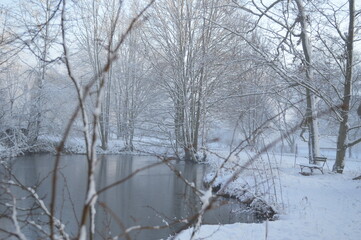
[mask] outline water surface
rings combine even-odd
[[[201,206],[199,198],[193,191],[166,166],[163,164],[140,172],[130,179],[100,195],[98,199],[101,205],[97,204],[97,212],[95,220],[97,239],[106,239],[110,236],[122,235],[122,229],[134,226],[159,226],[170,225],[167,229],[151,230],[134,231],[130,233],[131,239],[149,240],[166,238],[182,227],[185,223],[171,224],[176,220],[189,218],[198,212]],[[85,196],[87,167],[84,155],[64,155],[60,165],[58,191],[56,201],[56,209],[57,215],[66,225],[66,230],[74,237],[77,233],[78,225]],[[13,159],[10,165],[19,180],[28,186],[33,186],[40,181],[43,181],[37,189],[39,196],[43,197],[48,205],[51,189],[50,178],[45,178],[53,168],[54,156],[47,154],[35,154]],[[100,155],[96,173],[97,187],[99,189],[123,178],[139,169],[159,161],[156,157],[147,156],[115,155]],[[222,224],[238,222],[258,222],[254,215],[246,211],[236,202],[222,201],[222,206],[207,213],[204,219],[205,224]],[[193,182],[197,187],[202,188],[202,179],[207,170],[207,166],[203,164],[194,164],[181,161],[171,162],[183,175],[189,181]],[[25,226],[24,231],[35,239],[39,237],[36,232],[30,232]],[[22,195],[20,191],[13,188],[14,194]],[[3,221],[2,225],[7,225]]]

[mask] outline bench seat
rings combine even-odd
[[[323,173],[324,175],[323,168],[327,160],[327,158],[325,157],[315,157],[314,160],[315,162],[319,162],[323,163],[319,165],[315,164],[299,164],[299,165],[301,169],[301,174],[304,174],[303,169],[306,168],[310,169],[312,175],[314,169],[316,169],[320,171],[321,171],[322,175]]]

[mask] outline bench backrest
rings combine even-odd
[[[323,162],[322,166],[323,165],[326,163],[327,158],[325,157],[314,157],[314,161],[317,162]]]

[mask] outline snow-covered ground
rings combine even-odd
[[[282,188],[283,207],[278,220],[265,222],[260,224],[253,224],[239,223],[221,226],[217,225],[203,225],[194,239],[203,239],[222,240],[226,239],[249,240],[258,239],[280,240],[284,239],[297,240],[320,240],[324,239],[331,240],[356,240],[361,239],[361,181],[352,180],[352,178],[361,175],[361,161],[357,159],[347,161],[345,170],[343,174],[335,174],[330,171],[333,164],[333,160],[328,160],[324,176],[316,170],[314,174],[310,176],[304,176],[299,173],[299,167],[295,162],[294,156],[282,157],[282,161],[278,161],[279,177]],[[190,239],[191,229],[188,229],[176,237],[177,240]],[[305,162],[305,158],[297,158],[296,163]]]

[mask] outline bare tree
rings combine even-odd
[[[92,72],[85,73],[97,76],[102,70],[101,68],[109,57],[108,55],[113,51],[114,45],[117,38],[118,30],[120,21],[119,16],[121,9],[122,1],[106,1],[102,2],[96,1],[88,1],[84,0],[77,3],[77,8],[82,17],[78,24],[77,31],[81,33],[77,35],[81,51],[86,52],[86,59],[83,59],[91,66]],[[104,100],[101,105],[101,112],[99,124],[100,139],[102,144],[101,146],[105,151],[108,147],[108,143],[110,127],[110,116],[111,94],[113,71],[113,67],[111,67],[106,75],[107,79],[104,94]],[[101,80],[99,78],[96,88],[99,88]]]
[[[308,22],[307,16],[304,8],[302,0],[297,0],[296,2],[299,13],[299,21],[301,26],[301,30],[300,37],[302,42],[302,46],[304,57],[304,63],[306,71],[306,75],[307,81],[312,82],[314,81],[314,76],[312,50],[311,39],[310,41]],[[309,144],[310,152],[309,157],[311,163],[317,163],[313,161],[314,158],[319,156],[319,136],[318,125],[316,115],[315,98],[314,94],[309,90],[311,89],[306,88],[306,95],[307,105],[306,116],[306,120],[309,130]]]
[[[337,145],[336,161],[333,167],[333,171],[338,173],[342,173],[344,168],[345,162],[346,149],[361,142],[361,138],[358,139],[352,142],[348,142],[349,123],[349,119],[351,102],[352,94],[353,78],[354,58],[355,26],[355,16],[356,18],[355,1],[353,0],[349,0],[349,16],[348,31],[346,37],[342,34],[339,35],[345,44],[345,52],[346,64],[345,68],[343,72],[344,78],[344,87],[342,99],[342,103],[340,109],[342,121],[340,121]],[[340,34],[339,29],[337,29]]]
[[[20,11],[17,16],[18,20],[22,22],[21,31],[25,30],[25,34],[21,32],[17,34],[18,41],[19,39],[25,48],[35,57],[36,65],[33,69],[34,81],[31,87],[31,97],[30,116],[28,126],[29,135],[28,140],[29,145],[34,145],[36,142],[40,133],[44,103],[43,92],[44,85],[47,77],[46,75],[49,64],[54,62],[59,58],[55,55],[51,56],[51,52],[54,48],[56,44],[55,42],[58,36],[59,26],[55,24],[60,2],[46,0],[48,1],[39,1],[35,0],[23,4],[19,7]]]
[[[352,89],[356,81],[353,70],[358,63],[354,59],[354,43],[359,40],[355,35],[355,25],[357,14],[354,1],[351,0],[346,3],[337,4],[327,0],[323,5],[311,4],[314,9],[314,14],[319,14],[318,28],[314,28],[316,33],[317,45],[318,62],[313,64],[318,73],[320,81],[326,83],[329,89],[328,94],[334,96],[334,105],[338,107],[335,110],[335,122],[339,124],[337,135],[336,157],[336,161],[333,167],[334,172],[342,173],[345,163],[345,157],[347,149],[361,142],[359,138],[353,140],[349,139],[351,131],[355,131],[359,128],[358,123],[351,127],[351,111],[354,104],[352,100],[357,93]]]
[[[196,0],[192,1],[159,1],[155,6],[152,15],[156,16],[151,19],[148,29],[150,38],[148,42],[151,49],[153,66],[158,72],[160,79],[162,80],[161,85],[166,91],[173,104],[172,116],[174,124],[174,136],[176,143],[175,149],[182,149],[184,158],[188,160],[198,161],[197,153],[199,146],[202,124],[206,115],[207,107],[207,100],[220,78],[224,69],[224,65],[220,64],[218,56],[225,52],[224,47],[229,38],[224,29],[218,27],[213,22],[220,21],[224,21],[225,13],[221,1],[209,1]]]
[[[125,145],[125,150],[130,151],[134,151],[134,146],[133,141],[136,133],[135,132],[137,127],[141,127],[141,121],[147,122],[151,119],[140,119],[141,114],[143,114],[150,104],[158,105],[156,95],[157,89],[154,87],[156,83],[151,72],[151,65],[146,56],[147,49],[141,38],[142,32],[142,26],[136,26],[129,35],[127,40],[124,43],[119,52],[119,60],[114,67],[114,89],[113,93],[115,100],[114,112],[116,116],[118,137],[122,137]]]
[[[311,39],[310,35],[309,22],[312,21],[310,16],[308,16],[302,1],[288,2],[279,0],[267,5],[260,2],[253,1],[251,7],[237,1],[233,1],[237,8],[241,9],[255,17],[255,25],[248,31],[254,31],[257,27],[266,35],[270,34],[272,39],[269,43],[273,45],[274,54],[270,55],[261,50],[256,50],[263,55],[268,61],[272,58],[279,61],[275,64],[270,65],[287,83],[292,85],[295,82],[304,87],[306,94],[306,111],[304,123],[308,127],[309,160],[313,163],[313,158],[319,156],[320,152],[319,147],[319,133],[317,121],[317,114],[315,102],[315,94],[320,95],[315,92],[315,87]],[[300,61],[304,68],[306,82],[295,75],[291,76],[288,65],[293,66],[285,61],[289,56]],[[265,28],[261,21],[272,22],[274,27],[269,28]],[[297,43],[302,43],[302,53],[298,50]],[[295,41],[298,37],[299,42]],[[281,28],[282,31],[276,30]],[[257,47],[253,45],[253,48]]]

